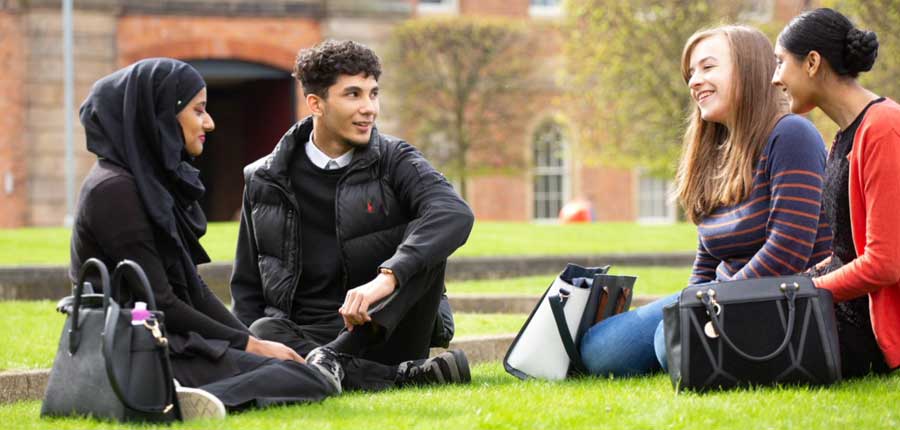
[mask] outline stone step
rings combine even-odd
[[[454,257],[449,260],[446,271],[447,280],[454,281],[481,279],[498,279],[551,274],[560,272],[569,262],[585,266],[620,265],[645,266],[677,266],[690,267],[694,258],[694,252],[687,253],[659,253],[543,256],[493,257]],[[0,300],[56,300],[70,293],[70,282],[68,278],[66,266],[41,265],[29,266],[0,266]],[[230,302],[229,282],[232,269],[231,262],[217,262],[202,265],[199,272],[213,291],[226,303]]]
[[[37,369],[39,370],[11,371],[0,372],[0,404],[6,404],[18,401],[31,400],[38,400],[43,398],[48,381],[50,369]]]
[[[495,313],[518,314],[530,314],[540,298],[539,296],[524,294],[451,294],[449,297],[450,305],[454,312],[459,313]],[[642,306],[659,298],[658,296],[645,295],[632,298],[632,307]]]
[[[48,381],[50,369],[39,369],[35,370],[15,371],[0,372],[0,404],[6,404],[21,401],[42,399],[44,395]],[[462,349],[466,354],[470,364],[474,364],[493,361],[498,361],[502,359],[514,338],[514,334],[462,337],[451,342],[450,349]],[[432,355],[442,352],[442,348],[433,348],[431,352]]]
[[[514,334],[502,334],[498,335],[467,336],[451,341],[449,349],[460,349],[464,351],[470,364],[475,364],[488,362],[501,361],[505,355],[516,335]],[[437,348],[431,348],[431,356],[444,351],[444,349]]]

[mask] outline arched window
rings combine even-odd
[[[564,202],[566,191],[566,147],[562,128],[557,122],[547,122],[539,126],[534,135],[533,148],[533,163],[534,172],[533,195],[533,219],[556,219]]]

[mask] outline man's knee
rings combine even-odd
[[[295,332],[290,327],[292,323],[288,320],[281,318],[263,317],[251,324],[249,328],[252,335],[260,339],[269,340],[275,340],[281,338],[287,333],[291,333]]]

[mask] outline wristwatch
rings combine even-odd
[[[392,269],[384,267],[380,267],[378,270],[380,274],[390,275],[394,275],[394,271]]]

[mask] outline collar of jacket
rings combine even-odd
[[[313,128],[313,116],[308,116],[295,124],[285,133],[271,154],[257,172],[260,175],[278,183],[286,189],[290,190],[289,167],[295,152],[298,148],[302,149],[304,144],[308,141]],[[382,148],[380,135],[376,127],[373,127],[369,142],[366,146],[356,148],[352,159],[348,167],[348,171],[354,170],[368,166],[376,162],[380,157]]]

